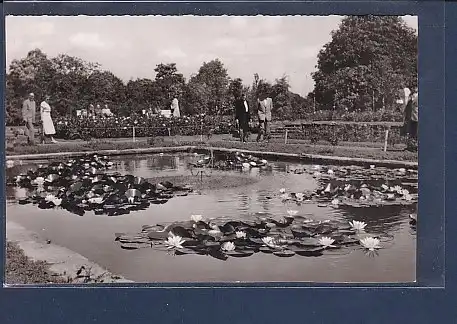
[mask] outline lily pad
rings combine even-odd
[[[147,235],[150,239],[155,240],[167,240],[168,236],[168,232],[162,231],[163,232],[155,231],[149,231]]]
[[[291,257],[295,255],[295,252],[290,250],[280,250],[282,251],[277,251],[273,252],[274,255],[280,257]]]

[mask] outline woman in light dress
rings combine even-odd
[[[172,101],[171,106],[171,112],[173,116],[179,118],[180,116],[179,102],[176,96],[175,96]]]
[[[42,142],[45,143],[47,137],[49,137],[50,138],[52,143],[57,143],[57,141],[52,136],[56,133],[55,129],[54,124],[51,117],[51,108],[48,102],[49,102],[50,96],[46,95],[44,100],[40,105],[40,109],[42,125],[42,133],[43,137]]]

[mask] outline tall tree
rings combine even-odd
[[[185,80],[182,74],[178,72],[177,68],[175,63],[170,63],[168,64],[158,64],[154,71],[156,72],[155,81],[155,87],[156,93],[155,100],[156,104],[162,109],[169,109],[172,100],[175,95],[181,97],[183,93],[185,82]]]
[[[398,89],[405,85],[414,86],[417,81],[417,36],[413,29],[409,28],[401,18],[396,16],[350,16],[343,19],[338,29],[332,33],[332,40],[324,46],[318,55],[317,71],[312,75],[315,82],[315,98],[320,107],[327,109],[365,110],[370,109],[387,108],[393,105]]]
[[[208,114],[225,114],[230,113],[230,108],[231,104],[229,94],[229,84],[230,80],[228,76],[227,70],[219,59],[216,59],[209,62],[204,62],[197,74],[194,81],[203,85],[209,93],[209,99],[206,103],[206,110]]]

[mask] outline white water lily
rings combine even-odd
[[[330,192],[331,188],[331,184],[330,183],[325,187],[327,188],[323,191],[326,192]]]
[[[191,215],[191,220],[195,222],[198,222],[203,220],[203,216],[201,215]]]
[[[264,159],[263,158],[260,162],[264,164],[267,164],[268,162],[268,161]]]
[[[102,197],[93,197],[88,200],[90,202],[88,203],[97,204],[102,204],[104,200],[103,199]]]
[[[288,215],[290,216],[294,216],[298,214],[298,211],[296,210],[287,210]]]
[[[237,231],[235,232],[236,238],[240,239],[245,238],[246,238],[246,232],[242,231]]]
[[[401,168],[397,170],[401,173],[406,173],[406,169],[405,168]]]
[[[321,245],[325,248],[332,247],[337,247],[333,245],[332,245],[335,241],[335,240],[329,237],[321,237],[318,241],[320,245]]]
[[[299,199],[303,199],[304,198],[304,194],[300,192],[296,193],[295,194],[296,198]]]
[[[348,191],[351,187],[351,185],[350,184],[346,184],[344,187],[344,191]]]
[[[371,237],[367,237],[362,239],[361,238],[360,242],[362,246],[370,251],[375,251],[373,250],[381,248],[380,245],[380,240],[376,238]]]
[[[402,189],[400,193],[401,194],[404,196],[405,196],[409,195],[409,191],[406,189]]]
[[[223,251],[234,251],[235,249],[235,244],[232,242],[225,242],[221,247]]]
[[[321,176],[321,173],[317,171],[313,173],[313,176],[317,177]]]
[[[136,197],[128,197],[128,201],[130,204],[134,203],[134,198]]]
[[[7,168],[12,168],[14,165],[14,160],[7,160],[6,163]]]
[[[319,165],[313,165],[312,168],[314,170],[320,170],[321,168],[321,166]]]
[[[246,163],[242,163],[242,167],[245,169],[249,169],[251,166],[249,163],[245,162]]]
[[[331,202],[332,205],[339,205],[340,201],[337,199],[333,199]]]
[[[365,222],[357,221],[353,220],[355,221],[349,222],[353,230],[360,231],[364,231],[364,230],[367,225]]]
[[[375,165],[370,165],[370,169],[374,169],[375,167]]]
[[[414,198],[410,195],[408,194],[404,196],[404,198],[406,201],[410,201]]]
[[[33,183],[38,185],[41,186],[44,184],[45,180],[43,177],[37,177],[34,181],[33,179]]]
[[[383,184],[382,183],[381,188],[385,191],[387,191],[389,188],[387,185]]]
[[[334,174],[334,171],[331,169],[329,169],[327,173],[330,174]]]
[[[262,240],[264,244],[268,246],[273,248],[277,248],[280,247],[280,246],[276,244],[275,239],[272,237],[266,236],[268,237],[263,237]]]
[[[54,203],[55,206],[59,206],[61,204],[62,200],[63,199],[58,198],[54,195],[52,194],[48,194],[45,198],[45,200],[50,202]]]
[[[291,197],[290,198],[289,194],[285,193],[283,194],[279,197],[283,200],[289,200]]]
[[[284,188],[282,188],[278,191],[282,194],[286,193],[286,189]]]
[[[177,248],[183,248],[182,244],[186,241],[182,240],[182,237],[175,235],[171,232],[170,231],[167,241],[165,241],[165,243],[168,247],[168,249]]]
[[[391,190],[400,194],[402,193],[403,189],[402,187],[397,185],[398,186],[394,186]]]

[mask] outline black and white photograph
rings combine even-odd
[[[138,283],[411,283],[416,281],[418,197],[418,16],[330,16],[193,16],[26,16],[10,15],[5,17],[5,142],[6,258],[4,284],[11,285]]]

